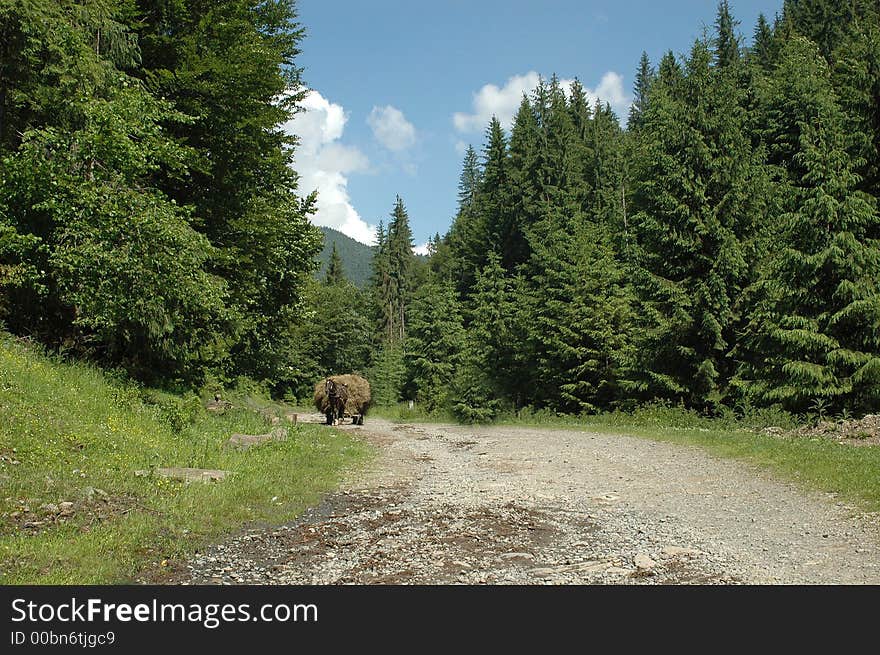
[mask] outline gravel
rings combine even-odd
[[[371,418],[365,427],[341,426],[380,448],[380,454],[368,470],[354,472],[343,487],[289,525],[247,531],[196,555],[186,566],[183,584],[880,584],[880,520],[837,501],[832,495],[811,491],[740,462],[714,458],[699,449],[630,437],[551,429],[438,425],[397,425]],[[300,418],[320,422],[322,416]]]

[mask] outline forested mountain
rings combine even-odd
[[[343,270],[347,279],[360,288],[366,287],[372,275],[372,260],[375,253],[373,248],[357,241],[332,228],[326,227],[319,227],[324,237],[324,246],[318,257],[320,268],[317,274],[321,279],[325,275],[334,243],[342,265]]]

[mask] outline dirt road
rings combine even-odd
[[[567,430],[439,425],[397,425],[371,418],[364,427],[342,426],[380,447],[380,454],[369,470],[354,474],[338,492],[288,526],[246,532],[189,561],[187,582],[227,584],[411,584],[598,584],[880,583],[880,520],[861,515],[828,495],[809,491],[746,464],[713,458],[698,449],[634,438]]]

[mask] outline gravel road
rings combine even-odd
[[[829,495],[807,490],[747,464],[712,457],[699,449],[630,437],[568,430],[440,425],[397,425],[373,418],[364,427],[340,426],[378,447],[380,454],[369,468],[353,473],[341,488],[290,525],[246,531],[195,556],[187,565],[184,583],[223,584],[791,584],[880,583],[880,518],[859,513]]]

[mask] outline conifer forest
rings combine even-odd
[[[683,54],[635,61],[630,115],[616,116],[609,104],[591,103],[584,87],[551,76],[523,97],[510,131],[495,118],[485,127],[482,145],[468,148],[461,166],[456,213],[446,231],[431,238],[428,257],[416,257],[404,188],[392,199],[376,234],[370,282],[360,288],[347,279],[335,248],[323,276],[316,276],[323,234],[309,222],[318,196],[301,186],[296,170],[297,139],[280,128],[296,114],[306,91],[298,61],[304,29],[290,0],[0,0],[0,328],[65,357],[88,360],[144,385],[181,389],[253,379],[280,399],[309,402],[316,381],[330,374],[359,372],[370,380],[376,405],[413,401],[426,412],[450,414],[464,423],[485,422],[526,409],[574,415],[633,409],[657,401],[712,416],[774,408],[795,414],[817,412],[859,416],[880,411],[880,10],[875,0],[786,0],[778,14],[741,26],[727,0],[719,2],[714,25]]]

